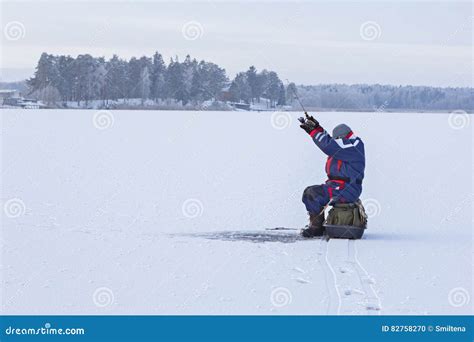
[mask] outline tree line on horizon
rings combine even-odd
[[[29,96],[41,100],[51,106],[65,106],[69,101],[87,105],[91,100],[102,100],[105,107],[109,101],[136,99],[141,99],[142,106],[147,99],[157,102],[171,101],[181,106],[198,105],[209,100],[228,102],[239,102],[249,104],[258,103],[263,98],[268,99],[269,108],[290,105],[295,109],[300,109],[299,103],[294,100],[294,94],[298,94],[304,106],[312,109],[359,110],[368,110],[383,111],[389,109],[418,110],[453,110],[460,109],[472,111],[474,107],[473,88],[449,88],[421,86],[405,86],[356,84],[352,85],[342,84],[296,85],[292,83],[285,86],[276,72],[264,69],[260,72],[253,66],[242,72],[237,73],[231,81],[224,69],[215,63],[193,59],[188,54],[182,63],[178,57],[172,58],[166,65],[161,54],[157,52],[151,57],[143,56],[139,58],[133,57],[128,60],[123,59],[116,55],[107,60],[103,57],[94,57],[88,54],[79,55],[75,58],[67,55],[55,55],[43,53],[39,59],[34,75],[26,81]]]
[[[238,73],[234,79],[230,82],[225,70],[213,62],[198,61],[187,55],[182,63],[178,57],[171,58],[167,66],[161,55],[157,52],[151,57],[144,56],[140,58],[133,57],[128,61],[115,55],[108,60],[102,57],[96,58],[88,54],[80,55],[76,57],[43,53],[39,60],[33,77],[26,81],[31,95],[48,103],[75,101],[79,103],[94,100],[142,99],[142,103],[148,99],[157,101],[171,99],[183,105],[190,103],[196,104],[209,100],[220,100],[250,103],[259,102],[262,97],[269,99],[272,107],[286,104],[286,89],[276,72],[265,70],[259,71],[252,65],[247,71]]]
[[[358,84],[354,85],[340,84],[321,84],[323,85],[305,86],[297,86],[299,96],[306,107],[339,110],[381,111],[392,110],[465,110],[471,112],[474,108],[473,88],[457,88],[449,87],[445,88],[424,86],[400,86],[373,84]]]

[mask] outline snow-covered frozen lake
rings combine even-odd
[[[298,126],[298,113],[124,111],[102,112],[82,110],[2,110],[2,147],[1,314],[416,314],[472,314],[473,236],[472,142],[473,124],[465,121],[470,117],[444,114],[328,113],[314,114],[327,130],[344,121],[365,141],[367,165],[362,198],[370,215],[369,226],[363,240],[300,240],[294,231],[270,232],[264,228],[281,227],[301,227],[307,222],[301,195],[306,186],[324,182],[325,157]]]

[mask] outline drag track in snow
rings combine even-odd
[[[320,240],[317,260],[321,267],[323,273],[326,286],[327,296],[327,315],[339,315],[342,313],[356,313],[368,315],[381,315],[381,300],[374,287],[375,281],[369,274],[357,257],[357,251],[356,240],[347,240],[331,239],[324,237]],[[340,252],[343,246],[346,246],[347,254],[345,260],[332,260],[330,254],[332,249],[336,252]],[[343,300],[342,292],[346,298]],[[357,310],[362,306],[363,310]],[[344,287],[347,289],[342,291]]]
[[[366,306],[367,314],[371,315],[375,313],[380,315],[382,307],[381,305],[381,301],[374,287],[375,281],[369,274],[359,261],[357,257],[357,248],[355,240],[348,240],[347,257],[347,263],[351,265],[355,269],[364,293],[364,299]]]
[[[318,261],[322,268],[324,275],[327,293],[327,306],[326,315],[339,315],[341,311],[341,296],[339,291],[339,287],[337,281],[336,273],[328,258],[328,251],[330,240],[324,237],[320,241],[318,256]]]
[[[375,281],[359,260],[357,254],[357,240],[331,239],[325,236],[319,239],[306,239],[300,236],[296,229],[285,228],[284,230],[248,231],[221,231],[202,233],[176,234],[170,234],[171,237],[187,237],[230,242],[247,242],[256,244],[265,243],[295,243],[301,241],[313,243],[318,240],[317,255],[316,261],[319,266],[323,276],[326,294],[325,299],[325,315],[338,315],[346,313],[355,313],[363,315],[381,315],[381,301],[375,288]],[[340,284],[344,280],[344,285]]]

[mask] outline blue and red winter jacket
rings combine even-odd
[[[362,191],[362,181],[364,177],[365,163],[365,155],[364,144],[362,140],[351,132],[346,137],[338,139],[333,138],[320,125],[317,129],[313,130],[310,134],[315,144],[328,156],[325,169],[328,177],[326,184],[328,187],[329,197],[335,202],[353,202],[358,199]]]

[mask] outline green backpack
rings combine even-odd
[[[367,216],[364,208],[361,201],[357,200],[356,202],[352,203],[340,203],[334,204],[330,210],[327,218],[325,224],[332,225],[342,225],[353,226],[363,228],[367,228]]]

